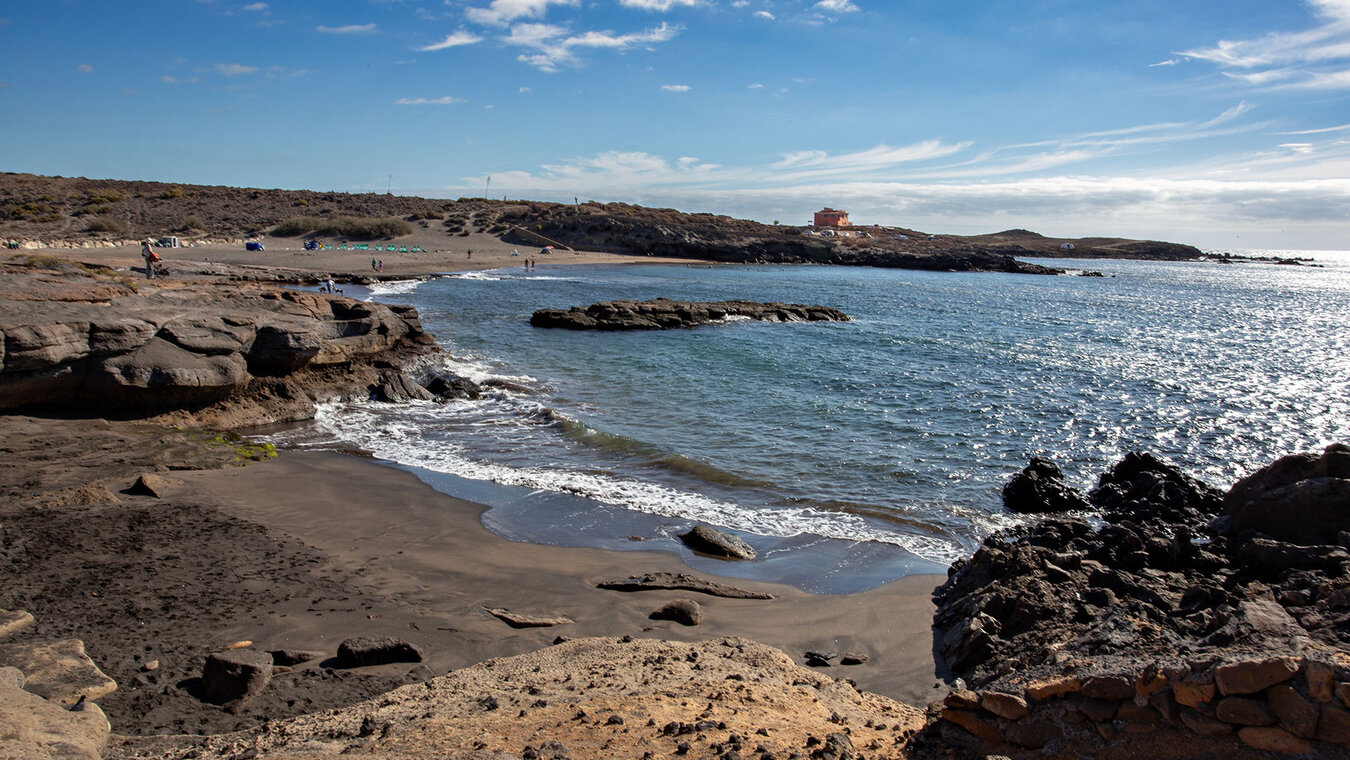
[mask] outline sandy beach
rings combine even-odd
[[[694,642],[735,635],[774,646],[802,665],[808,652],[864,655],[865,663],[843,667],[838,657],[819,672],[919,707],[944,694],[934,677],[930,592],[942,578],[915,575],[863,593],[819,596],[788,586],[694,573],[675,552],[568,548],[507,541],[482,526],[484,507],[439,493],[406,471],[351,454],[284,451],[274,460],[214,470],[233,453],[210,433],[174,432],[140,423],[10,416],[3,418],[10,460],[0,471],[6,505],[0,515],[6,540],[0,570],[0,608],[29,610],[38,620],[25,638],[81,638],[94,661],[119,684],[117,691],[99,700],[117,734],[218,733],[254,728],[263,722],[351,705],[393,689],[495,658],[546,649],[559,637],[632,637]],[[237,709],[226,710],[199,699],[201,667],[206,656],[240,641],[260,650],[310,650],[324,656],[275,677],[268,689]],[[330,667],[339,642],[356,635],[397,635],[425,649],[424,663],[343,670]],[[775,596],[770,600],[721,598],[682,590],[627,592],[598,589],[597,583],[653,572],[687,573]],[[694,599],[702,607],[702,624],[693,627],[648,618],[653,611],[674,599]],[[575,621],[551,627],[513,628],[486,609]],[[142,472],[157,472],[176,481],[157,497],[131,493],[130,486]]]

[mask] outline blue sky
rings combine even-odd
[[[169,0],[160,2],[49,0],[0,6],[0,170],[54,175],[300,189],[393,192],[448,198],[470,195],[534,199],[622,201],[799,224],[824,204],[848,209],[856,223],[898,224],[932,232],[974,233],[1021,227],[1056,236],[1113,235],[1189,242],[1206,247],[1350,249],[1350,0],[1140,0],[1084,3],[1065,0],[339,0],[325,1]]]

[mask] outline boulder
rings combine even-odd
[[[483,387],[465,377],[455,376],[442,377],[438,376],[427,383],[426,388],[433,396],[449,399],[466,399],[473,400],[481,398],[483,394]]]
[[[361,667],[403,662],[420,662],[425,658],[421,648],[414,644],[394,637],[378,636],[360,636],[346,639],[340,644],[337,654],[337,665],[346,668]]]
[[[678,599],[669,602],[651,613],[648,618],[655,620],[670,620],[686,626],[695,626],[700,624],[702,620],[701,606],[695,601],[691,599]]]
[[[1339,534],[1350,530],[1350,448],[1342,444],[1332,444],[1321,455],[1301,454],[1284,457],[1239,481],[1230,490],[1224,499],[1224,512],[1228,520],[1227,532],[1256,531],[1277,540],[1304,545],[1337,543]]]
[[[101,709],[93,703],[85,702],[80,710],[70,710],[0,679],[0,757],[30,760],[98,760],[102,757],[110,732],[110,724]]]
[[[0,647],[0,661],[19,669],[25,674],[24,689],[57,704],[69,706],[85,700],[92,701],[115,691],[118,685],[100,670],[86,654],[83,642],[77,639],[67,639],[48,643],[13,643]]]
[[[125,492],[134,495],[143,495],[161,499],[169,488],[181,484],[181,481],[161,476],[151,473],[146,473],[139,476],[132,486]]]
[[[326,653],[317,651],[303,650],[280,649],[268,651],[275,666],[290,667],[307,662],[323,658]]]
[[[1031,513],[1062,512],[1087,509],[1090,505],[1081,492],[1064,484],[1062,471],[1055,463],[1047,459],[1037,457],[1031,459],[1029,465],[1010,480],[1003,488],[1002,495],[1005,508],[1015,513]]]
[[[260,693],[270,681],[273,673],[273,658],[270,653],[248,649],[238,649],[219,652],[207,656],[202,673],[202,694],[205,701],[216,704],[243,702]]]
[[[1299,663],[1291,657],[1278,657],[1259,660],[1242,661],[1219,666],[1215,671],[1215,680],[1220,693],[1224,695],[1251,694],[1262,691],[1269,687],[1290,680],[1299,670]]]
[[[536,616],[517,613],[501,608],[485,608],[486,611],[514,628],[550,627],[560,625],[571,624],[576,622],[564,616]]]
[[[376,390],[376,396],[380,401],[398,403],[416,400],[430,401],[435,398],[434,394],[416,382],[412,377],[402,370],[387,370],[382,374]]]
[[[746,542],[723,531],[700,525],[679,536],[684,544],[696,552],[722,558],[747,560],[754,559],[757,555],[754,549]]]

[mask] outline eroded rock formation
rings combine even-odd
[[[535,312],[530,321],[533,326],[579,330],[600,330],[604,331],[669,329],[694,326],[724,320],[730,317],[743,317],[759,321],[778,322],[849,321],[849,317],[841,311],[828,307],[778,303],[763,303],[742,301],[688,302],[659,298],[651,301],[618,300],[567,309],[542,309]]]

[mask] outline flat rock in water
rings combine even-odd
[[[485,608],[486,611],[514,628],[549,627],[575,623],[572,619],[562,616],[548,617],[524,615],[501,608]]]
[[[620,591],[667,590],[686,590],[726,598],[753,599],[775,599],[772,594],[745,590],[683,573],[655,572],[620,580],[603,581],[597,584],[598,588]]]
[[[723,531],[705,526],[696,526],[688,532],[680,536],[681,540],[690,548],[697,552],[723,558],[747,560],[754,559],[757,555],[754,549],[744,541]]]
[[[337,655],[338,664],[342,667],[360,667],[402,662],[421,662],[424,656],[422,650],[415,644],[391,637],[371,636],[361,636],[347,639],[340,644]]]
[[[725,320],[730,317],[742,317],[759,321],[782,322],[849,321],[847,314],[830,307],[780,303],[764,303],[744,301],[685,302],[660,298],[647,301],[622,300],[596,303],[589,306],[566,309],[540,309],[531,316],[530,324],[537,327],[608,331],[653,330],[689,327]]]

